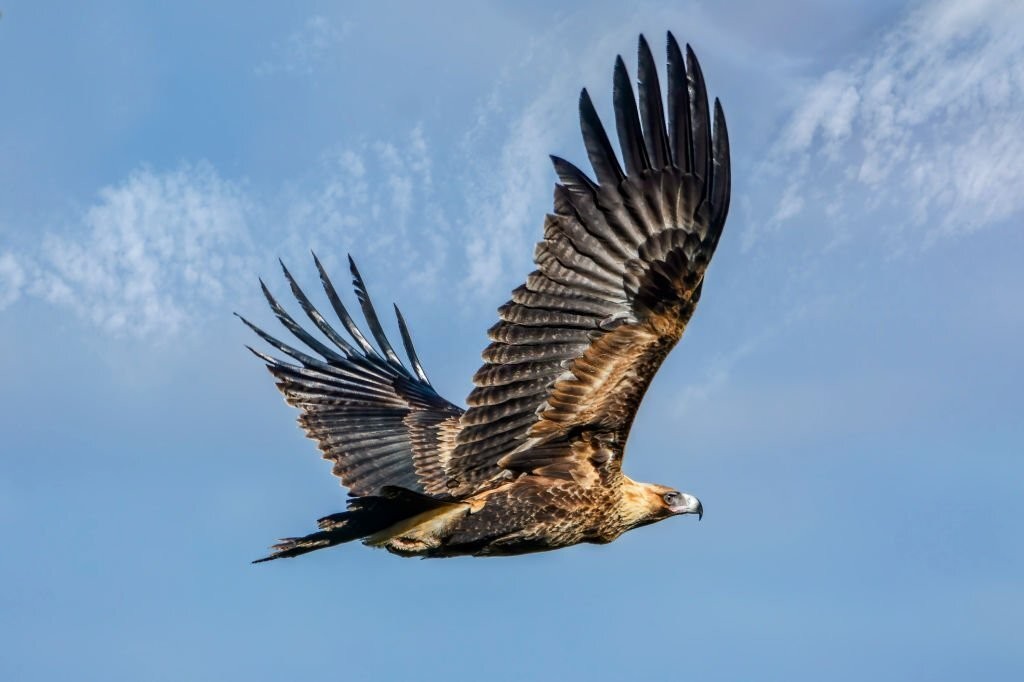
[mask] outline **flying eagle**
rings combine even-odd
[[[730,163],[726,125],[718,99],[709,107],[703,75],[691,47],[683,52],[670,32],[667,39],[667,99],[663,102],[655,62],[643,35],[638,44],[638,105],[621,56],[614,66],[614,114],[623,165],[618,159],[585,88],[578,99],[582,134],[595,179],[562,158],[552,157],[557,177],[553,212],[545,218],[543,239],[535,248],[536,268],[501,307],[465,410],[440,396],[429,382],[400,311],[394,308],[408,363],[403,362],[385,335],[356,265],[349,259],[354,289],[374,345],[354,322],[319,260],[313,255],[326,296],[349,338],[334,329],[281,264],[294,297],[324,341],[304,329],[261,284],[266,299],[281,324],[319,358],[282,342],[242,318],[263,340],[293,360],[288,362],[249,348],[267,364],[287,402],[301,410],[298,421],[350,492],[346,511],[320,518],[318,533],[282,540],[263,561],[289,557],[355,540],[404,556],[436,557],[513,555],[555,549],[581,543],[608,543],[628,530],[678,515],[704,513],[697,497],[666,486],[635,482],[622,472],[625,444],[640,401],[662,361],[681,338],[700,297],[706,271],[720,237],[730,202]]]

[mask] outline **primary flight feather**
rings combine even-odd
[[[564,159],[552,157],[558,181],[534,260],[537,267],[500,310],[465,410],[441,397],[429,383],[401,313],[395,308],[408,367],[386,337],[357,268],[349,261],[356,296],[374,345],[357,326],[318,259],[313,258],[330,305],[349,338],[339,332],[313,304],[283,264],[284,275],[301,309],[328,343],[311,334],[284,309],[261,281],[262,290],[276,317],[313,355],[284,343],[243,319],[261,338],[291,360],[252,351],[266,363],[288,403],[302,410],[298,421],[351,493],[346,510],[320,519],[318,533],[283,540],[263,562],[356,540],[405,556],[511,555],[554,549],[583,542],[607,543],[628,530],[676,515],[704,513],[698,498],[665,486],[634,482],[622,472],[624,448],[638,405],[663,360],[680,339],[700,297],[706,271],[724,226],[730,199],[729,147],[724,115],[717,99],[710,107],[700,66],[688,45],[683,53],[671,33],[667,36],[667,96],[664,103],[654,59],[645,38],[638,40],[638,102],[621,56],[615,62],[613,100],[621,163],[585,89],[579,98],[581,130],[595,179]]]

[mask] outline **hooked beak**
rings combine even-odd
[[[682,493],[683,503],[670,508],[673,513],[678,514],[697,514],[700,521],[703,515],[703,508],[699,499],[694,496],[687,493]]]

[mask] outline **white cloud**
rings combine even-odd
[[[476,124],[465,136],[462,145],[469,173],[461,184],[466,188],[467,208],[462,218],[467,265],[466,290],[490,295],[509,284],[511,277],[525,277],[534,243],[541,238],[544,213],[551,211],[555,175],[546,157],[554,152],[590,172],[578,127],[577,94],[586,85],[610,135],[615,137],[615,125],[611,110],[612,74],[615,54],[622,53],[632,78],[636,76],[636,48],[638,34],[645,34],[655,55],[664,88],[664,30],[672,29],[679,40],[700,39],[695,48],[704,58],[764,77],[772,76],[784,61],[777,54],[739,39],[731,27],[726,31],[699,3],[678,3],[641,3],[642,12],[632,5],[588,9],[553,17],[544,33],[534,33],[499,74],[492,91],[481,99]],[[721,94],[723,78],[717,76],[709,86]],[[498,153],[480,154],[488,145],[496,146]]]
[[[333,239],[333,249],[351,249],[355,237],[363,228],[362,220],[370,211],[370,191],[365,160],[362,153],[348,148],[323,155],[314,179],[299,183],[288,190],[284,203],[286,207],[285,223],[287,227],[286,241],[293,242],[286,250],[290,253],[300,253],[309,249],[324,250],[326,238]]]
[[[9,306],[19,299],[26,280],[26,274],[24,269],[12,252],[6,252],[0,255],[0,311]]]
[[[547,157],[553,153],[568,157],[582,168],[587,168],[576,115],[577,97],[583,85],[589,88],[607,129],[614,132],[614,120],[607,111],[611,96],[611,76],[615,53],[631,54],[640,28],[619,23],[612,31],[589,35],[579,33],[580,16],[570,15],[552,23],[547,33],[534,37],[520,52],[516,62],[506,65],[490,94],[483,98],[475,126],[465,135],[462,146],[468,157],[469,174],[465,178],[467,205],[464,220],[465,255],[467,262],[466,291],[489,293],[512,272],[525,277],[524,266],[541,236],[544,215],[551,211],[551,199],[555,176]],[[479,150],[488,138],[498,141],[498,153],[481,155]],[[673,10],[661,25],[674,26],[683,10]],[[651,34],[652,48],[663,36]],[[566,150],[566,140],[572,140],[572,150]],[[529,99],[518,100],[522,93],[529,93]],[[635,76],[635,62],[628,67]]]
[[[434,197],[433,162],[421,128],[417,126],[404,140],[365,143],[325,153],[314,173],[289,183],[279,193],[252,192],[243,181],[224,179],[210,163],[202,162],[163,172],[143,167],[123,181],[99,190],[95,203],[64,220],[29,251],[0,253],[0,311],[26,295],[64,308],[113,336],[143,339],[175,338],[213,313],[225,314],[257,292],[255,276],[273,274],[275,257],[306,264],[313,248],[333,271],[346,267],[342,261],[347,250],[360,259],[383,261],[394,267],[393,281],[426,298],[436,294],[452,248],[447,217]]]
[[[773,222],[783,222],[799,214],[802,210],[804,205],[804,201],[801,195],[799,185],[792,183],[787,186],[782,195],[776,212],[772,219]]]
[[[1024,21],[1024,5],[1013,0],[988,0],[970,3],[946,0],[926,5],[913,12],[881,39],[876,50],[846,68],[830,71],[809,88],[793,114],[771,159],[773,168],[798,169],[788,187],[801,187],[803,203],[830,207],[826,217],[834,220],[855,215],[866,225],[878,220],[863,220],[867,210],[889,208],[899,223],[924,230],[926,240],[942,234],[963,233],[1002,221],[1024,210],[1024,73],[1024,45],[1019,34]],[[798,215],[792,192],[782,194],[768,227]],[[749,247],[762,232],[751,231],[744,238]]]
[[[38,264],[37,270],[25,270],[26,283],[9,289],[36,295],[72,309],[105,330],[143,337],[183,328],[216,305],[235,302],[252,289],[255,274],[273,275],[272,257],[280,255],[289,263],[305,262],[312,247],[334,272],[348,250],[361,261],[373,259],[395,265],[394,285],[428,297],[441,290],[441,282],[462,283],[467,296],[488,297],[528,271],[533,242],[540,237],[543,214],[550,210],[554,175],[545,157],[553,151],[587,167],[575,116],[576,96],[581,85],[588,85],[610,131],[615,128],[610,112],[612,55],[622,51],[634,76],[636,33],[645,29],[654,49],[660,53],[664,26],[686,26],[689,33],[718,37],[704,45],[730,44],[693,6],[650,10],[642,27],[634,20],[615,22],[613,30],[580,32],[578,13],[550,24],[545,35],[536,36],[505,66],[491,93],[483,98],[478,120],[447,168],[456,168],[438,180],[434,151],[421,127],[387,140],[354,142],[325,152],[312,172],[284,182],[280,191],[251,192],[243,182],[223,179],[211,166],[201,165],[172,172],[139,171],[119,185],[102,190],[98,203],[44,241],[44,251],[17,254],[16,262]],[[855,77],[836,71],[817,91],[817,109],[789,127],[787,150],[804,155],[814,139],[824,138],[836,149],[856,138],[865,96]],[[277,46],[275,59],[260,66],[263,73],[285,72],[309,73],[350,28],[316,15]],[[774,222],[784,222],[810,208],[798,182],[783,194]],[[225,209],[196,214],[187,207],[189,191]],[[233,254],[233,263],[214,267],[206,259],[217,252]],[[986,91],[993,100],[1015,85],[994,83]],[[838,100],[841,116],[826,116],[831,100]],[[466,202],[453,208],[438,193]],[[736,59],[732,46],[720,50]],[[251,240],[258,233],[258,250]]]
[[[332,271],[342,268],[346,250],[362,262],[384,261],[394,266],[393,284],[428,299],[448,286],[477,299],[509,286],[508,276],[523,277],[550,203],[554,176],[546,156],[557,151],[586,166],[575,117],[576,95],[583,84],[590,86],[609,126],[612,55],[632,53],[640,26],[617,22],[613,31],[579,35],[577,14],[552,23],[545,35],[536,36],[504,66],[492,92],[485,96],[476,126],[465,135],[443,181],[435,180],[435,156],[424,130],[418,125],[405,137],[353,142],[325,151],[312,172],[283,181],[280,191],[251,192],[244,182],[224,178],[208,163],[185,167],[177,171],[140,170],[119,184],[101,190],[96,204],[69,220],[43,240],[43,248],[17,254],[17,262],[37,264],[13,290],[68,308],[107,332],[148,339],[182,331],[216,308],[219,313],[251,293],[256,273],[272,277],[274,256],[295,264],[305,262],[314,248]],[[256,69],[259,74],[312,74],[352,28],[319,15],[311,17],[273,48],[273,56]],[[701,24],[690,7],[652,11],[647,22],[657,27]],[[652,44],[662,42],[662,35],[650,33]]]
[[[352,29],[352,25],[348,22],[337,25],[330,19],[321,15],[315,15],[308,18],[302,25],[291,32],[283,41],[272,46],[273,56],[256,67],[255,72],[257,76],[268,76],[281,73],[311,75],[335,47],[340,44]]]
[[[253,208],[241,187],[220,178],[210,165],[202,164],[160,174],[147,169],[136,171],[123,183],[100,190],[99,202],[87,209],[73,228],[64,233],[46,235],[37,258],[39,264],[31,292],[52,303],[64,306],[106,331],[119,335],[146,337],[179,333],[190,313],[199,305],[219,302],[251,265],[248,223]]]
[[[467,284],[470,291],[489,291],[500,281],[509,267],[520,262],[524,254],[530,254],[530,244],[539,237],[543,214],[548,210],[549,190],[554,178],[546,158],[567,118],[562,105],[572,101],[565,93],[558,80],[551,80],[545,90],[509,125],[509,134],[501,148],[496,169],[489,173],[480,172],[480,178],[470,196],[466,225]]]
[[[801,151],[807,149],[818,134],[834,154],[839,143],[849,137],[860,97],[852,74],[839,71],[831,71],[811,88],[801,103],[800,108],[793,116],[783,137],[783,149],[787,151]]]
[[[378,258],[395,266],[394,280],[414,285],[420,295],[431,295],[437,287],[437,278],[444,269],[450,247],[449,220],[435,196],[431,153],[421,127],[417,125],[404,140],[364,143],[325,153],[315,174],[290,186],[281,202],[285,209],[286,236],[283,251],[288,257],[306,258],[310,249],[317,251],[328,265],[344,252],[352,252],[357,260]]]

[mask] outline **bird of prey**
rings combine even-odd
[[[350,492],[346,510],[320,519],[317,533],[282,540],[263,561],[293,556],[355,540],[404,556],[434,557],[519,555],[585,543],[608,543],[629,530],[681,514],[704,514],[698,498],[670,487],[633,481],[623,473],[624,447],[639,404],[659,366],[681,338],[701,296],[706,271],[722,232],[730,202],[729,144],[723,112],[717,98],[710,108],[701,69],[689,45],[683,52],[670,32],[667,38],[667,95],[663,101],[656,65],[646,39],[639,37],[637,99],[621,56],[614,66],[613,101],[621,164],[586,90],[579,97],[580,124],[594,178],[564,159],[552,157],[557,178],[553,205],[534,255],[536,268],[501,307],[465,410],[440,396],[428,381],[401,313],[394,308],[408,363],[404,363],[386,336],[355,264],[349,259],[354,289],[371,339],[356,325],[319,260],[313,257],[327,298],[348,336],[336,331],[281,264],[293,295],[321,338],[299,324],[260,282],[274,315],[308,350],[287,345],[242,318],[263,340],[288,357],[287,361],[250,349],[265,362],[287,402],[301,411],[298,421]]]

